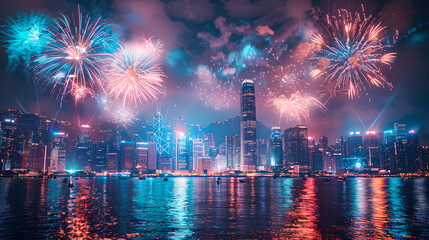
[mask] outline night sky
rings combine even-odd
[[[341,135],[347,135],[348,131],[373,129],[382,131],[392,127],[393,121],[404,120],[410,129],[418,129],[421,143],[429,144],[429,66],[428,62],[429,50],[429,2],[424,0],[358,1],[330,0],[310,1],[304,0],[276,1],[270,0],[262,1],[240,0],[223,1],[193,0],[162,1],[154,0],[119,0],[115,1],[101,0],[75,1],[71,0],[17,0],[0,2],[0,24],[5,26],[8,18],[23,12],[40,11],[57,18],[60,12],[67,14],[76,13],[78,3],[83,12],[89,12],[92,17],[102,17],[114,31],[121,42],[134,42],[143,34],[163,41],[162,67],[165,73],[165,94],[155,101],[135,109],[142,119],[151,119],[158,106],[169,121],[182,115],[185,122],[207,124],[213,121],[221,121],[239,115],[239,87],[242,80],[246,78],[254,79],[257,95],[257,118],[270,127],[279,124],[279,112],[264,107],[269,96],[290,95],[299,86],[300,90],[320,96],[320,88],[308,75],[311,65],[302,54],[312,35],[320,31],[326,14],[336,14],[337,10],[343,8],[352,12],[361,10],[363,2],[366,14],[371,14],[392,33],[398,31],[398,40],[390,51],[397,52],[397,58],[390,68],[382,69],[386,79],[393,84],[393,88],[373,88],[356,99],[348,99],[347,95],[337,95],[326,103],[327,111],[316,110],[311,113],[311,122],[302,122],[309,126],[310,135],[318,138],[325,134],[331,141]],[[59,108],[59,102],[40,87],[34,85],[32,73],[28,71],[24,63],[20,63],[15,70],[8,69],[8,57],[4,48],[0,47],[0,108],[22,108],[30,112],[38,112],[37,94],[41,111],[53,117]],[[257,59],[242,59],[247,52],[258,54],[258,58],[269,59],[271,53],[276,54],[280,60],[267,60],[270,64],[276,66],[280,64],[287,66],[290,72],[296,73],[292,84],[282,84],[277,80],[261,74],[262,68]],[[82,120],[87,122],[93,114],[103,117],[103,113],[98,113],[96,99],[89,99],[76,107]],[[74,120],[76,111],[74,104],[66,103],[59,112],[59,119]],[[280,125],[283,129],[300,123],[280,119]],[[206,77],[217,83],[208,87],[199,85]]]

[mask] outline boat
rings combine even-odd
[[[147,178],[145,177],[139,177],[139,179],[144,180]]]
[[[308,180],[308,175],[305,175],[303,178],[303,180]]]
[[[63,182],[67,182],[67,177],[64,177]]]
[[[405,181],[410,181],[412,178],[409,176],[404,176],[403,179]]]
[[[330,178],[326,178],[322,181],[324,182],[327,181],[331,181],[331,179]]]
[[[217,179],[217,184],[220,184],[221,178],[219,176]]]
[[[347,177],[345,176],[340,176],[339,175],[338,180],[342,181],[346,181],[347,179]]]
[[[249,182],[249,179],[240,179],[239,181],[240,183]]]
[[[168,178],[166,177],[164,177],[164,181],[168,181]]]

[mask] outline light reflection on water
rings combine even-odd
[[[298,238],[395,239],[407,237],[429,238],[429,178],[417,178],[410,181],[404,181],[399,178],[362,178],[350,179],[345,182],[337,181],[323,182],[322,179],[311,178],[307,180],[282,178],[276,179],[267,178],[253,179],[247,183],[241,183],[235,178],[222,178],[221,183],[217,185],[216,178],[169,178],[169,182],[160,178],[141,180],[137,179],[79,178],[71,189],[59,179],[0,179],[0,239],[86,238],[113,237],[142,239],[155,238],[185,239],[194,238],[248,239],[259,238]]]

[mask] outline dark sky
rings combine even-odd
[[[292,70],[302,74],[295,81],[307,91],[317,91],[306,70],[310,67],[297,64],[295,56],[314,33],[319,32],[326,14],[336,14],[337,9],[345,8],[352,12],[361,10],[362,2],[367,14],[372,14],[392,33],[398,30],[399,38],[391,50],[398,54],[390,69],[383,69],[386,79],[393,83],[393,89],[372,89],[358,99],[349,99],[344,95],[337,95],[326,104],[327,111],[313,111],[309,124],[310,134],[318,138],[323,135],[328,136],[331,143],[334,138],[355,130],[377,129],[381,131],[392,126],[393,121],[404,120],[410,129],[418,129],[422,143],[429,144],[429,70],[428,66],[429,46],[429,2],[424,0],[358,1],[330,0],[311,1],[305,0],[279,1],[269,0],[262,1],[240,0],[223,1],[193,0],[162,1],[154,0],[91,0],[87,1],[61,0],[17,0],[0,2],[0,25],[6,24],[8,18],[23,12],[42,11],[58,18],[60,12],[67,14],[75,13],[78,5],[95,17],[100,16],[111,25],[122,42],[134,41],[142,35],[150,35],[163,42],[165,51],[162,61],[163,68],[167,76],[165,80],[166,94],[156,101],[138,108],[139,116],[150,119],[158,108],[171,120],[181,115],[189,123],[208,123],[233,117],[239,114],[239,101],[237,97],[240,82],[247,77],[255,81],[258,94],[257,107],[258,117],[268,126],[279,125],[279,113],[265,108],[267,92],[287,95],[292,91],[260,76],[257,62],[248,63],[240,69],[241,56],[248,46],[253,46],[260,56],[265,56],[270,47],[280,47],[279,41],[288,47],[286,52],[279,53]],[[59,102],[33,83],[33,76],[22,63],[14,70],[7,69],[8,59],[3,46],[0,50],[0,108],[23,107],[26,111],[38,112],[37,97],[39,98],[40,110],[53,116],[59,108]],[[89,119],[97,109],[97,104],[93,98],[76,107],[72,104],[65,104],[59,113],[59,118],[74,119],[77,110],[82,119]],[[220,88],[203,86],[205,91],[196,88],[201,77],[214,76],[211,80],[219,84]],[[299,123],[280,120],[280,126],[285,128]],[[224,59],[235,58],[231,63]],[[272,65],[279,64],[271,61]]]

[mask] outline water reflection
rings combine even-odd
[[[242,239],[297,238],[395,239],[408,237],[429,238],[429,178],[417,178],[410,181],[404,181],[399,178],[350,179],[345,182],[335,181],[325,182],[321,179],[311,178],[307,180],[297,179],[253,179],[249,182],[241,183],[235,178],[223,178],[220,184],[216,184],[216,178],[170,178],[168,182],[160,178],[141,180],[137,179],[83,178],[76,180],[73,189],[58,179],[0,179],[0,239],[61,238],[125,238],[138,239],[165,238],[178,239],[201,238]]]

